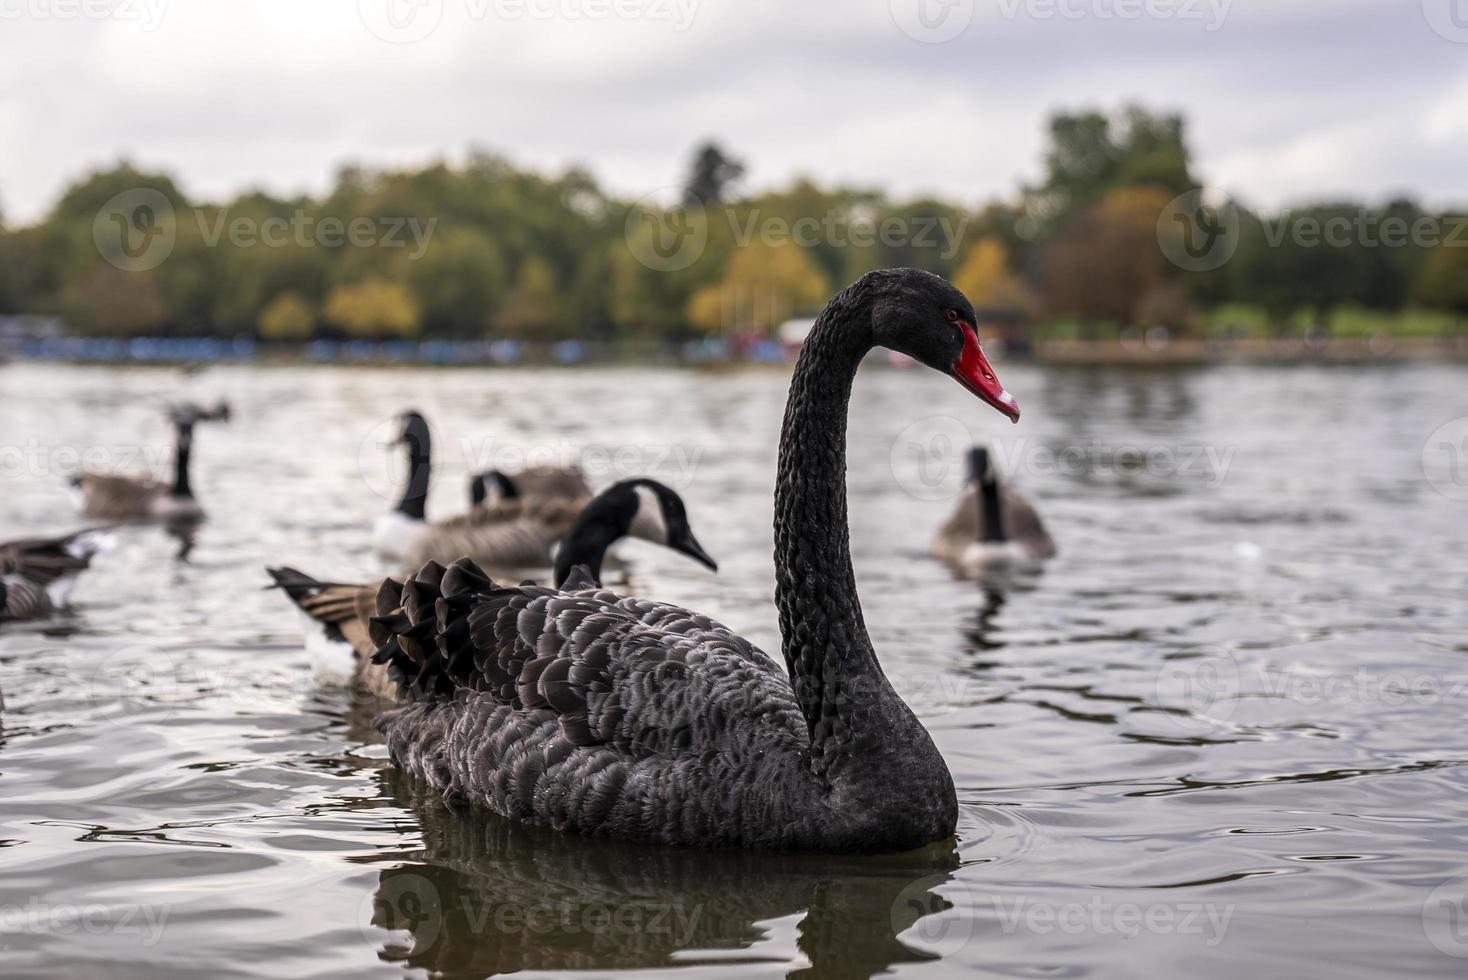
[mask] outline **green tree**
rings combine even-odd
[[[288,291],[280,294],[265,307],[259,317],[259,331],[262,337],[272,340],[302,340],[310,337],[315,324],[316,316],[313,306],[296,292]]]
[[[325,320],[351,335],[371,338],[416,336],[421,323],[419,310],[410,293],[399,284],[377,280],[367,280],[360,283],[338,286],[329,293],[323,312]]]

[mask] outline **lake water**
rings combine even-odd
[[[157,527],[127,527],[77,587],[72,614],[45,624],[0,626],[0,973],[7,977],[341,977],[541,975],[728,977],[1290,977],[1463,977],[1468,967],[1468,466],[1460,457],[1468,390],[1461,367],[1143,370],[1000,368],[1025,410],[1016,427],[932,372],[871,366],[858,378],[851,431],[852,540],[866,618],[886,670],[928,726],[954,774],[962,809],[957,843],[881,859],[779,857],[625,847],[452,812],[395,774],[371,728],[370,709],[312,678],[293,609],[264,585],[267,562],[345,579],[379,572],[368,533],[401,471],[382,444],[399,409],[419,407],[434,425],[437,469],[430,508],[443,516],[462,509],[470,465],[515,466],[527,452],[581,459],[597,483],[648,472],[682,489],[698,536],[722,565],[718,576],[650,545],[624,546],[633,589],[712,613],[776,654],[770,497],[787,372],[601,368],[546,372],[224,367],[204,372],[11,365],[0,369],[0,538],[78,526],[63,484],[79,461],[166,468],[170,435],[160,411],[163,398],[230,399],[235,421],[197,432],[195,486],[209,519],[188,537]],[[1039,578],[964,583],[925,556],[929,537],[949,510],[969,438],[987,440],[1048,520],[1062,553]]]

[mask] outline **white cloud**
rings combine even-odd
[[[1233,0],[1221,30],[1185,20],[1004,18],[980,2],[973,22],[947,44],[921,44],[898,29],[886,0],[445,0],[437,28],[415,44],[391,44],[371,34],[355,0],[170,0],[155,31],[124,20],[58,22],[32,16],[0,22],[0,199],[11,219],[32,220],[50,206],[67,182],[122,155],[172,171],[192,194],[218,198],[256,184],[282,192],[324,189],[343,161],[406,166],[483,145],[534,166],[587,165],[618,192],[637,194],[678,180],[694,141],[716,136],[749,161],[752,186],[775,185],[798,173],[889,187],[899,193],[938,192],[971,202],[1004,194],[1039,176],[1046,118],[1056,108],[1139,102],[1185,112],[1192,123],[1198,170],[1256,202],[1277,203],[1329,193],[1372,197],[1407,188],[1438,202],[1459,195],[1458,167],[1468,135],[1462,47],[1442,40],[1411,10],[1349,0]],[[621,2],[656,15],[639,19],[503,16],[487,3],[571,4],[575,11],[610,9]]]

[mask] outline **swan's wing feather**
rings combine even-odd
[[[403,588],[401,604],[378,618],[374,638],[381,646],[377,660],[388,663],[407,700],[451,703],[468,693],[485,696],[516,713],[545,713],[559,724],[561,737],[575,747],[603,746],[630,757],[741,743],[720,737],[725,726],[756,725],[774,730],[779,738],[802,742],[807,733],[786,678],[771,659],[711,620],[684,611],[680,620],[666,604],[648,604],[662,620],[707,624],[707,630],[681,633],[645,623],[608,590],[566,593],[537,587],[499,588],[468,561],[460,561],[435,583],[421,574]]]

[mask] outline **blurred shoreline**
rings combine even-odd
[[[800,347],[773,341],[733,344],[717,340],[690,341],[685,344],[569,341],[542,343],[502,341],[317,341],[301,344],[263,343],[251,339],[187,338],[81,338],[71,337],[0,346],[0,363],[202,366],[221,364],[455,367],[570,367],[599,364],[731,367],[791,364]],[[1330,337],[1047,340],[1012,345],[996,339],[987,345],[995,360],[1064,365],[1153,365],[1379,363],[1468,361],[1468,336],[1423,338],[1376,334],[1357,338]]]

